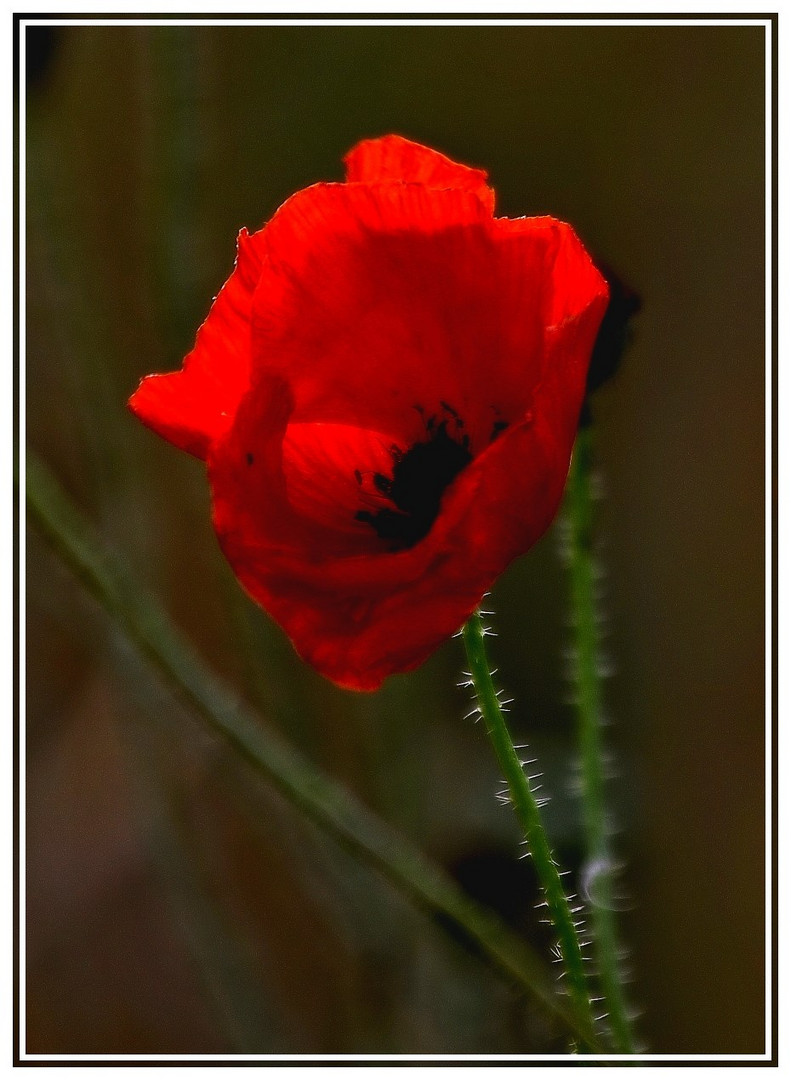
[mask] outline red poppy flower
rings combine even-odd
[[[567,473],[594,338],[607,302],[607,286],[570,227],[551,218],[497,219],[486,174],[395,135],[360,143],[346,156],[347,182],[317,184],[290,197],[261,232],[239,235],[237,262],[179,372],[145,378],[129,404],[141,420],[171,442],[207,461],[215,527],[222,549],[248,593],[282,625],[301,655],[323,674],[349,689],[375,689],[388,674],[413,669],[464,622],[498,575],[541,536],[556,513]]]

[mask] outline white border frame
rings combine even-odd
[[[19,130],[18,183],[19,273],[17,277],[19,342],[19,480],[25,476],[26,421],[25,340],[25,225],[26,203],[25,176],[25,28],[29,25],[149,26],[154,25],[195,26],[353,26],[366,25],[389,26],[523,26],[527,23],[538,26],[763,26],[766,30],[766,230],[765,245],[766,267],[766,589],[766,725],[765,729],[766,831],[766,1041],[764,1054],[704,1055],[643,1054],[638,1057],[639,1062],[704,1064],[720,1062],[760,1065],[772,1061],[774,959],[773,954],[773,856],[775,840],[773,832],[773,757],[772,718],[777,708],[773,684],[773,540],[775,523],[772,491],[774,310],[773,305],[773,230],[777,210],[772,200],[774,111],[772,69],[774,26],[770,19],[761,16],[738,18],[697,17],[688,19],[654,17],[528,18],[390,18],[386,17],[315,18],[260,17],[203,19],[186,16],[158,19],[122,16],[118,18],[21,18],[17,26],[19,55]],[[18,935],[19,1062],[26,1065],[116,1063],[171,1065],[195,1063],[294,1062],[332,1064],[350,1061],[377,1062],[512,1062],[576,1062],[575,1066],[594,1061],[618,1063],[636,1060],[625,1055],[587,1055],[583,1060],[566,1055],[260,1055],[127,1055],[29,1054],[25,1052],[25,769],[25,600],[26,544],[24,484],[20,482],[18,498],[19,530],[18,590],[19,602],[18,651],[19,704],[18,873],[19,925],[13,928]],[[13,394],[9,385],[0,416],[11,432]],[[778,431],[778,459],[789,460],[783,453],[791,441],[788,430],[782,438]],[[4,576],[1,595],[11,609],[11,586]],[[4,1015],[12,1016],[12,997],[3,993]],[[12,899],[7,897],[2,909],[12,922]],[[7,251],[12,248],[11,226],[6,224]],[[13,791],[12,764],[7,776],[7,791]],[[781,867],[779,884],[784,884],[791,875]],[[778,140],[778,164],[782,159],[782,140]],[[787,516],[780,512],[778,524],[785,526]],[[12,526],[5,519],[6,535],[11,536]],[[11,290],[7,290],[5,302],[10,307]],[[626,5],[633,11],[639,4]],[[781,535],[790,535],[784,526]]]

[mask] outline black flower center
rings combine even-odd
[[[377,472],[373,478],[374,485],[380,493],[388,498],[392,506],[375,511],[362,510],[356,513],[356,519],[371,525],[381,539],[389,542],[396,548],[410,548],[428,534],[437,516],[443,493],[456,477],[473,458],[469,448],[469,436],[463,435],[458,442],[448,434],[448,421],[435,422],[431,419],[427,425],[428,440],[413,444],[405,453],[394,449],[394,465],[391,477]],[[454,426],[461,429],[463,423],[456,418]]]

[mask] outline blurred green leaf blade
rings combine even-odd
[[[347,789],[321,772],[271,731],[207,668],[158,603],[129,573],[122,559],[103,545],[47,468],[30,449],[26,461],[26,490],[29,515],[47,541],[145,658],[216,733],[309,819],[321,827],[362,861],[375,868],[414,903],[433,917],[434,925],[447,930],[449,925],[476,945],[482,958],[502,975],[524,989],[565,1027],[577,1030],[568,1006],[549,985],[541,959],[496,916],[469,898],[440,867],[362,806]]]

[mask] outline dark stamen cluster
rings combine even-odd
[[[472,459],[469,436],[464,434],[457,440],[448,433],[448,419],[438,421],[433,416],[426,424],[428,440],[414,444],[404,453],[393,447],[394,466],[391,477],[381,473],[374,474],[373,482],[378,492],[387,497],[393,505],[374,512],[362,510],[355,514],[356,519],[371,525],[381,539],[389,542],[396,548],[409,548],[427,535],[436,519],[442,497],[446,489]],[[460,430],[463,426],[456,413],[442,404],[454,419],[453,426]]]

